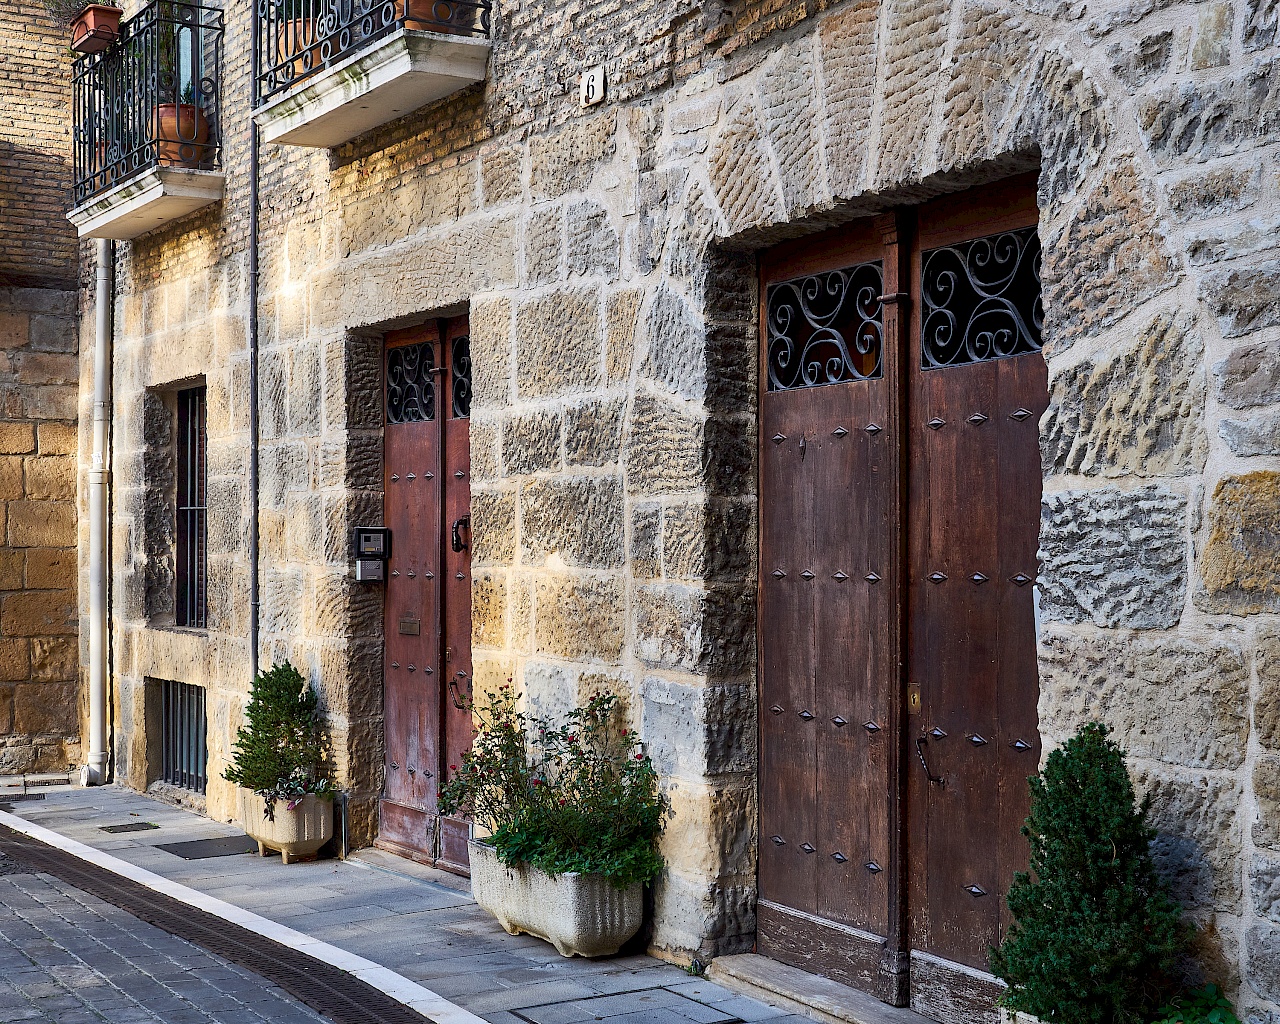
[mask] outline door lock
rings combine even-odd
[[[908,714],[912,716],[919,715],[922,709],[922,704],[921,689],[919,683],[911,683],[908,688],[907,700],[908,706]]]
[[[469,543],[463,541],[460,531],[463,527],[470,533],[470,516],[466,515],[455,520],[452,525],[452,550],[457,553],[469,548]]]

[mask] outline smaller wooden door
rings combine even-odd
[[[469,477],[470,353],[465,316],[387,334],[384,358],[384,519],[392,534],[384,599],[384,696],[385,780],[379,815],[379,845],[455,872],[466,873],[468,822],[438,814],[438,790],[471,742],[471,718],[460,706],[462,697],[470,692],[471,655]]]

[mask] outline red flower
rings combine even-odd
[[[566,801],[565,799],[561,799],[560,798],[559,803],[561,806],[565,805]]]
[[[456,771],[458,766],[455,764],[449,766],[449,770],[452,771]]]
[[[636,760],[643,760],[643,754],[636,754],[635,757]]]
[[[533,779],[531,784],[534,786],[538,786],[542,785],[542,781],[538,779]]]

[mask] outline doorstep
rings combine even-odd
[[[814,975],[758,954],[737,954],[714,958],[707,972],[707,977],[725,987],[829,1024],[936,1024],[931,1020],[908,1009],[888,1006],[866,993],[823,977]]]

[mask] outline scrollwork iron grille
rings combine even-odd
[[[774,391],[877,378],[883,375],[882,262],[874,261],[769,285],[766,305],[768,390]]]
[[[1041,250],[1035,226],[974,239],[957,245],[922,252],[921,362],[922,370],[967,364],[1039,351],[1042,343],[1043,313],[1040,276]]]
[[[490,34],[491,0],[257,0],[256,15],[260,68],[256,97],[261,104],[328,66],[336,64],[379,39],[402,28],[487,38]]]
[[[395,424],[428,421],[435,418],[434,345],[424,342],[389,349],[387,355],[386,382],[386,422]]]
[[[451,355],[452,361],[452,414],[454,418],[468,418],[470,411],[472,384],[472,367],[469,344],[469,336],[463,335],[453,339]]]
[[[170,0],[156,0],[123,24],[116,44],[76,60],[73,66],[73,191],[76,206],[152,167],[164,166],[211,170],[221,165],[219,88],[223,15],[219,9]]]

